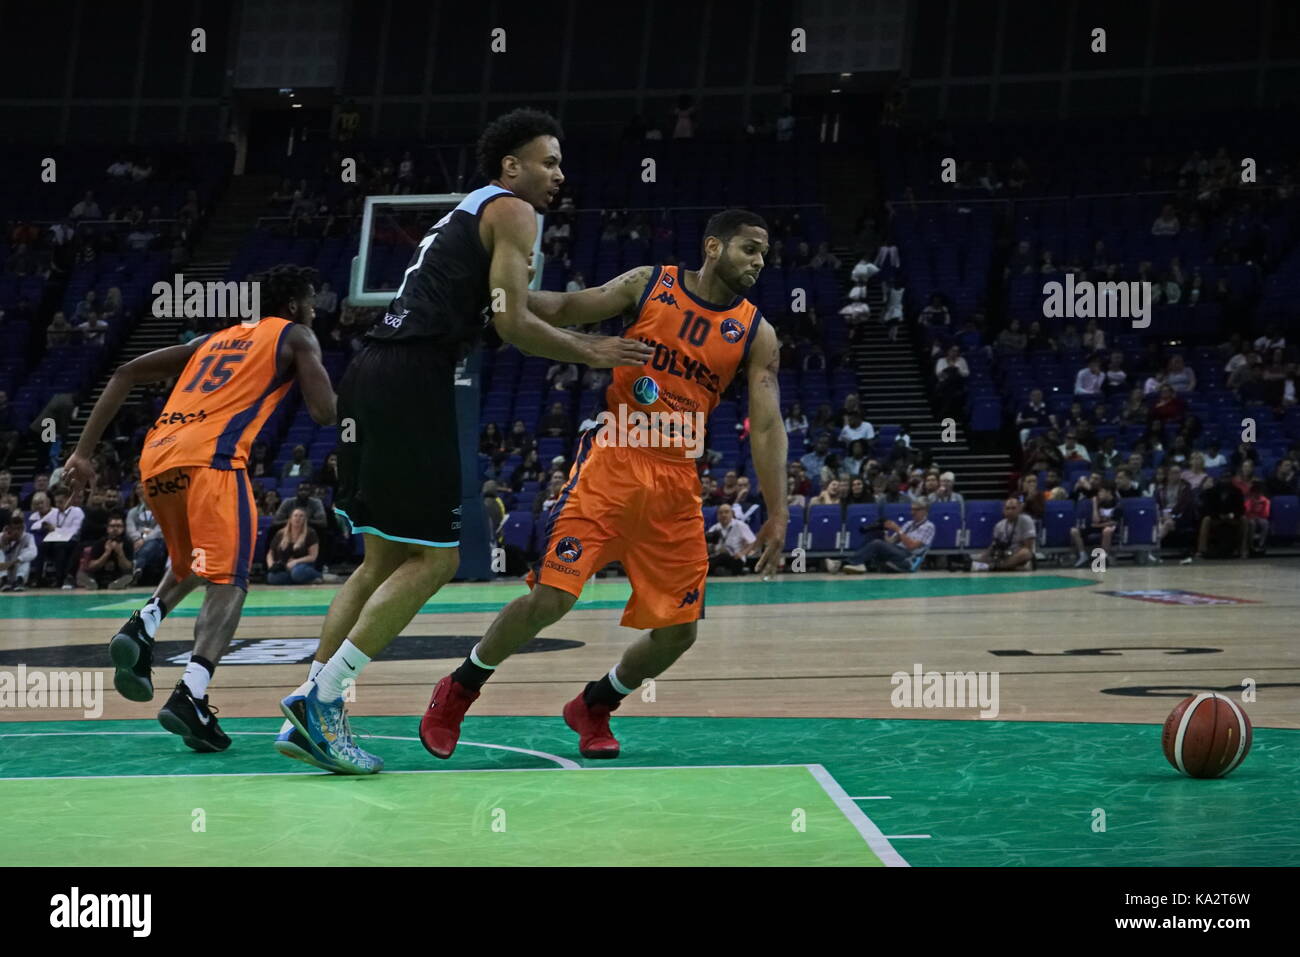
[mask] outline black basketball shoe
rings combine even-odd
[[[122,696],[129,700],[142,702],[152,700],[154,691],[151,674],[154,642],[148,636],[138,610],[128,620],[111,640],[109,648],[111,657],[116,669],[114,677],[114,686]]]
[[[230,739],[220,728],[216,717],[217,709],[209,707],[207,695],[200,701],[195,698],[181,679],[166,703],[158,713],[158,720],[167,731],[180,736],[188,747],[198,752],[219,752],[229,747]]]

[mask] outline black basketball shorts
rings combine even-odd
[[[461,520],[461,457],[455,401],[455,351],[420,339],[388,343],[369,341],[349,364],[338,389],[339,455],[335,510],[353,529],[390,540],[435,547],[454,547],[459,544]]]

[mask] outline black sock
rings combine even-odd
[[[197,664],[206,669],[210,677],[215,673],[215,664],[203,657],[192,653],[190,661]]]
[[[596,704],[604,704],[613,709],[618,707],[625,695],[617,691],[612,684],[607,674],[597,681],[588,683],[584,691],[584,701],[589,707]]]
[[[478,691],[489,677],[493,674],[495,669],[484,668],[476,664],[467,656],[465,660],[452,674],[453,679],[469,690]]]

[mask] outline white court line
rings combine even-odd
[[[931,835],[926,834],[914,835],[890,835],[885,838],[889,840],[904,839],[930,839]]]
[[[889,796],[865,796],[861,797],[851,797],[848,799],[854,801],[871,800],[888,800],[893,799]]]
[[[12,737],[67,736],[87,735],[152,736],[175,736],[166,731],[155,732],[117,731],[67,731],[54,732],[0,733],[0,738]],[[518,747],[468,741],[458,742],[464,745],[503,750],[529,755],[549,760],[565,769],[579,769],[579,765],[570,759],[540,751]],[[418,737],[375,735],[357,735],[362,738],[418,742]],[[278,732],[237,732],[230,732],[230,736],[275,736]],[[178,775],[105,775],[99,777],[110,778],[147,777],[173,777]],[[47,778],[26,778],[31,779],[56,779],[63,776],[51,776]],[[24,780],[25,778],[0,778],[0,780]],[[482,769],[487,770],[535,770],[531,769]],[[420,773],[420,772],[398,772],[392,773]],[[70,776],[69,779],[85,779]],[[204,776],[222,776],[218,774]]]
[[[852,800],[840,785],[821,764],[806,764],[808,770],[823,788],[831,799],[857,829],[867,842],[874,853],[887,866],[906,867],[910,866],[888,842],[889,840]]]

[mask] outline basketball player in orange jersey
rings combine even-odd
[[[178,377],[162,412],[146,436],[139,466],[147,502],[159,521],[169,556],[169,569],[151,599],[126,622],[110,642],[115,688],[130,701],[150,701],[154,694],[151,672],[155,633],[162,619],[201,583],[207,588],[195,625],[195,646],[183,676],[158,714],[159,722],[197,752],[223,751],[231,743],[208,704],[207,686],[239,623],[258,526],[253,491],[245,467],[252,440],[296,380],[315,423],[333,424],[336,400],[313,331],[314,271],[281,265],[258,277],[262,317],[141,356],[119,367],[96,404],[76,448],[64,467],[75,490],[95,479],[90,457],[105,429],[135,386]]]
[[[664,672],[693,644],[704,604],[708,558],[695,459],[704,435],[690,435],[686,422],[704,422],[742,367],[747,368],[751,450],[769,516],[757,536],[762,551],[755,571],[763,575],[777,570],[787,530],[786,468],[787,438],[779,406],[778,378],[779,344],[775,330],[743,295],[757,281],[768,247],[766,223],[751,211],[729,210],[714,215],[705,227],[704,263],[698,271],[641,266],[597,288],[574,293],[532,292],[528,309],[555,325],[593,323],[635,308],[636,319],[623,333],[653,346],[655,354],[643,369],[616,368],[606,394],[606,412],[622,425],[583,434],[566,486],[550,514],[547,546],[528,580],[530,591],[504,608],[462,665],[438,683],[420,726],[420,740],[435,757],[449,758],[457,743],[464,713],[503,660],[570,611],[588,578],[615,559],[625,567],[633,590],[620,624],[649,630],[629,647],[617,665],[563,706],[564,721],[579,735],[579,751],[586,758],[617,758],[620,747],[609,727],[610,714],[639,684]],[[636,413],[663,411],[688,415],[677,424],[677,443],[633,422]]]

